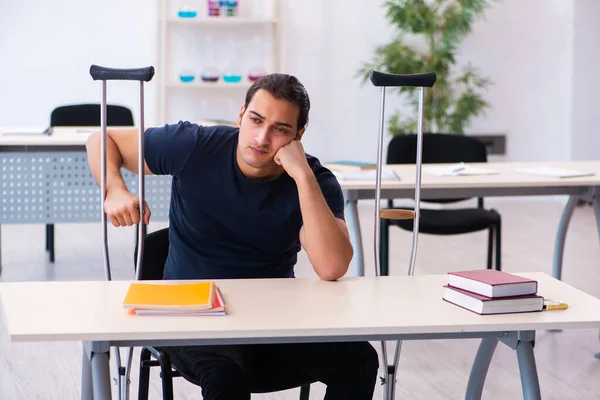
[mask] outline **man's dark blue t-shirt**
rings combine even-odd
[[[240,171],[236,158],[239,128],[224,126],[201,126],[187,122],[147,129],[145,135],[145,160],[150,170],[157,175],[173,175],[169,216],[170,234],[170,249],[164,272],[164,279],[209,279],[294,277],[293,269],[300,249],[299,232],[303,224],[296,182],[286,173],[271,181],[248,180]],[[344,203],[341,188],[335,176],[314,157],[307,155],[307,160],[314,173],[332,213],[338,218],[344,219]]]

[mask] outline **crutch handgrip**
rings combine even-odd
[[[90,68],[90,74],[94,80],[122,80],[143,81],[148,82],[153,78],[155,71],[153,66],[148,67],[131,69],[118,69],[92,65]]]
[[[394,209],[389,209],[385,210],[380,210],[380,218],[394,220],[400,220],[415,219],[416,214],[414,210]]]
[[[414,74],[389,74],[376,71],[372,71],[370,74],[370,79],[373,85],[379,87],[383,86],[388,87],[432,87],[436,80],[436,74],[433,72]]]

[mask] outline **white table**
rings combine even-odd
[[[57,146],[61,145],[68,146],[85,146],[87,138],[92,131],[99,128],[81,127],[54,127],[51,135],[41,134],[42,129],[39,127],[0,127],[0,147],[4,147],[13,146],[17,147],[36,146]]]
[[[516,349],[525,399],[540,399],[540,391],[533,350],[535,330],[594,328],[600,327],[600,300],[539,272],[521,275],[539,280],[539,293],[546,297],[565,299],[570,305],[568,310],[492,316],[480,316],[443,301],[443,286],[448,278],[444,275],[420,276],[351,277],[335,282],[306,279],[230,280],[218,281],[229,308],[229,315],[222,317],[137,317],[129,315],[121,305],[130,282],[124,281],[0,283],[0,293],[10,342],[59,341],[84,341],[82,399],[109,399],[110,395],[109,346],[152,346],[341,341],[483,338],[468,383],[466,399],[480,399],[487,370],[498,340]]]
[[[501,196],[525,196],[568,195],[569,199],[566,204],[559,225],[555,245],[553,265],[553,277],[561,279],[563,254],[567,228],[578,199],[584,199],[593,203],[598,231],[600,236],[600,161],[573,161],[571,162],[525,162],[469,163],[468,165],[500,172],[493,175],[463,176],[439,176],[425,172],[425,166],[435,166],[435,164],[426,164],[423,169],[421,199],[486,197]],[[345,195],[348,212],[348,224],[355,253],[353,261],[355,276],[364,276],[364,259],[357,205],[358,199],[375,199],[375,181],[347,181],[339,180]],[[385,167],[396,171],[402,181],[382,182],[381,199],[414,199],[416,171],[415,165],[394,165]],[[517,169],[544,166],[594,172],[595,176],[572,178],[555,178],[521,174],[513,171]]]

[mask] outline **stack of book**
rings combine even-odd
[[[537,281],[532,280],[504,272],[492,270],[471,270],[471,271],[448,272],[448,283],[445,287],[444,300],[479,314],[500,314],[542,311],[544,307],[544,297],[537,295],[538,285]]]
[[[131,283],[123,303],[124,308],[129,310],[136,315],[174,315],[178,316],[189,315],[226,315],[226,308],[224,299],[220,290],[214,282],[208,281],[185,283],[171,283],[166,281],[157,283],[143,282],[137,282]]]

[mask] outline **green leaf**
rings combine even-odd
[[[472,119],[484,113],[489,106],[483,97],[483,92],[493,83],[470,65],[458,70],[455,66],[457,51],[462,41],[471,31],[474,22],[483,15],[490,4],[500,0],[388,0],[383,3],[388,21],[395,27],[397,32],[391,41],[375,48],[372,60],[363,63],[356,72],[355,77],[360,78],[362,84],[368,82],[369,74],[374,70],[395,74],[411,74],[434,71],[438,79],[432,88],[424,88],[423,131],[464,133]],[[417,91],[413,88],[400,88],[392,91],[404,95],[411,112],[396,112],[389,120],[388,132],[393,135],[416,131],[418,102]],[[411,35],[422,43],[417,46],[407,43],[404,38],[406,34]]]
[[[388,123],[388,131],[392,136],[404,134],[408,134],[415,133],[417,129],[417,121],[414,119],[402,119],[401,114],[397,112],[389,118]]]
[[[385,7],[387,8],[386,16],[393,25],[400,27],[403,31],[415,34],[431,31],[433,27],[432,22],[432,11],[428,6],[424,0],[390,0],[385,3]]]
[[[481,95],[470,90],[468,90],[460,95],[455,104],[454,111],[453,113],[449,115],[449,126],[452,131],[457,133],[464,134],[465,129],[468,125],[468,122],[474,117],[484,112],[489,105],[483,98]]]

